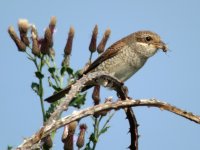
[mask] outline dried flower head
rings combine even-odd
[[[29,23],[27,19],[19,19],[18,21],[18,25],[19,31],[23,33],[27,33],[28,30],[30,26]]]
[[[71,122],[71,123],[66,125],[64,128],[63,134],[62,137],[62,141],[64,142],[66,138],[70,135],[73,135],[75,132],[77,125],[77,121],[73,121],[75,122]]]
[[[50,50],[49,52],[50,48],[52,48],[53,44],[53,38],[50,28],[46,28],[44,38],[41,43],[41,53],[44,54],[49,54]]]
[[[54,16],[52,16],[50,20],[49,27],[53,35],[53,33],[57,22],[57,18]]]
[[[62,142],[64,143],[68,135],[68,125],[66,125],[65,124],[64,129],[62,136]]]
[[[66,55],[66,57],[65,55],[61,65],[67,67],[70,65],[70,55]]]
[[[40,57],[40,51],[38,39],[38,36],[36,28],[34,25],[32,25],[31,30],[32,45],[32,53],[37,56]]]
[[[105,110],[98,113],[98,114],[102,116],[106,116],[109,111],[110,110]],[[110,98],[106,98],[104,103],[111,103],[112,101],[112,97],[108,97]]]
[[[107,41],[109,38],[111,31],[110,29],[107,29],[104,34],[102,39],[97,48],[97,51],[100,55],[103,51],[104,53],[106,42],[107,44]]]
[[[13,26],[9,26],[8,31],[9,34],[11,38],[12,38],[16,45],[19,51],[20,51],[24,52],[26,49],[26,45],[20,40],[15,31]]]
[[[74,149],[73,146],[73,135],[69,135],[65,141],[64,144],[64,148],[63,146],[64,150],[73,150]]]
[[[30,26],[30,23],[29,25],[28,20],[24,19],[19,19],[18,24],[19,31],[20,33],[20,37],[22,41],[23,42],[24,42],[26,46],[29,46],[30,43],[28,38],[27,35],[28,30]]]
[[[81,132],[82,130],[86,131],[87,129],[87,125],[85,124],[81,124],[80,127]]]
[[[98,105],[100,102],[100,86],[98,85],[97,84],[94,88],[92,95],[92,98],[94,102],[94,105]]]
[[[97,35],[98,35],[98,27],[96,24],[93,30],[91,41],[89,47],[90,52],[92,53],[96,51]]]
[[[82,148],[84,146],[85,138],[85,133],[87,129],[87,125],[85,124],[81,124],[80,127],[80,131],[77,142],[76,144],[78,148]]]
[[[53,47],[49,49],[49,57],[50,55],[53,59],[55,56],[55,51]]]
[[[34,33],[35,38],[38,39],[38,32],[35,25],[33,23],[31,26],[31,34]]]
[[[77,121],[73,121],[75,122],[71,122],[68,126],[69,132],[70,133],[74,134],[75,131],[77,126]]]
[[[46,149],[50,149],[53,145],[53,143],[50,135],[49,135],[43,139],[44,143],[43,148]]]
[[[67,55],[71,55],[72,46],[73,42],[74,34],[74,28],[72,27],[71,26],[69,30],[67,42],[64,50],[64,54]]]
[[[77,121],[73,121],[75,122],[72,122],[69,124],[65,126],[64,131],[62,137],[62,141],[64,144],[64,150],[73,150],[73,138],[77,124]]]
[[[51,48],[53,45],[53,36],[51,32],[50,28],[46,28],[44,38],[46,41],[49,48]]]

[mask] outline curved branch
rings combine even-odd
[[[82,75],[84,76],[80,78],[80,79],[75,82],[77,83],[72,84],[69,91],[65,96],[65,100],[60,103],[55,110],[51,115],[49,119],[45,122],[45,125],[48,125],[57,120],[62,112],[67,110],[70,102],[77,94],[79,92],[83,89],[88,86],[93,86],[96,84],[98,84],[98,80],[104,80],[108,82],[109,84],[107,85],[111,88],[112,88],[117,91],[122,99],[125,99],[126,97],[124,94],[122,86],[123,86],[123,83],[122,83],[116,79],[117,78],[111,76],[107,73],[102,71],[99,72],[96,72],[90,73],[86,75]]]
[[[60,119],[55,122],[53,122],[49,125],[47,125],[43,127],[35,134],[30,138],[25,140],[17,149],[20,150],[24,149],[28,149],[30,148],[39,142],[40,142],[40,140],[48,135],[53,131],[73,121],[78,120],[85,117],[89,116],[101,111],[115,109],[117,110],[122,108],[131,107],[141,106],[156,107],[162,110],[166,110],[175,114],[181,116],[194,122],[200,124],[200,116],[195,115],[191,113],[176,107],[164,102],[160,101],[156,99],[140,99],[134,100],[127,99],[123,101],[121,101],[113,102],[101,104],[81,110],[68,116],[64,117]]]

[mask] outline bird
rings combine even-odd
[[[142,68],[149,58],[155,55],[160,48],[163,52],[167,52],[168,49],[166,44],[162,41],[160,36],[156,33],[151,31],[145,30],[141,30],[143,31],[138,31],[131,34],[123,38],[116,42],[106,49],[104,53],[103,53],[94,61],[91,64],[83,73],[83,74],[87,74],[93,72],[103,71],[116,78],[120,81],[123,82],[127,81],[130,77],[134,75],[138,70]],[[45,101],[52,103],[62,98],[63,97],[69,92],[71,85],[70,85],[65,88],[59,92],[45,99]]]

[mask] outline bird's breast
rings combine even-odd
[[[147,60],[142,58],[133,50],[129,48],[131,47],[124,47],[117,55],[101,63],[95,70],[95,71],[102,70],[100,71],[105,71],[107,72],[118,79],[119,80],[123,82],[130,78],[133,74],[134,74],[143,66],[146,61]]]

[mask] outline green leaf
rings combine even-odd
[[[57,87],[57,86],[52,84],[53,89],[57,92],[63,90],[59,87]]]
[[[67,67],[66,70],[69,75],[73,75],[73,69],[69,67]]]
[[[51,103],[48,109],[45,114],[45,118],[48,119],[54,111],[56,107],[60,102],[58,101],[54,103]]]
[[[92,150],[92,148],[90,146],[90,142],[89,142],[85,145],[87,146],[83,149],[86,150]]]
[[[14,148],[12,146],[8,145],[7,150],[12,150]]]
[[[89,140],[94,142],[95,141],[95,137],[94,133],[92,133],[89,138]]]
[[[56,68],[55,67],[51,67],[47,70],[52,74],[55,72]]]
[[[64,66],[63,66],[60,71],[60,74],[63,76],[66,71],[66,67]]]
[[[41,72],[37,71],[36,73],[35,71],[35,74],[38,79],[42,79],[44,76]]]
[[[39,84],[34,82],[31,84],[31,86],[32,90],[38,94],[39,96]]]
[[[73,99],[70,103],[70,106],[75,106],[73,107],[80,108],[82,104],[83,106],[84,104],[86,99],[85,96],[86,98],[86,93],[82,94],[79,94],[74,98]]]
[[[110,127],[111,126],[106,126],[108,127],[103,128],[100,132],[99,134],[103,134],[103,133],[107,132],[107,131]]]
[[[48,82],[50,87],[52,87],[53,84],[50,77],[48,77]]]
[[[81,70],[79,70],[74,73],[74,78],[77,79],[81,76]]]

